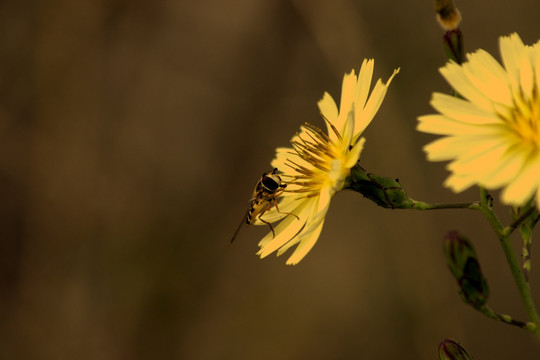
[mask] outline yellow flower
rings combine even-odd
[[[262,258],[277,250],[279,256],[292,246],[297,245],[295,250],[287,261],[289,265],[297,264],[312,248],[320,235],[332,196],[344,187],[346,178],[350,173],[350,169],[357,163],[365,141],[360,135],[369,124],[378,110],[385,96],[389,84],[399,69],[395,71],[386,84],[379,79],[369,96],[374,64],[374,60],[364,60],[358,76],[352,71],[344,76],[342,87],[342,97],[339,111],[332,97],[327,92],[318,103],[320,111],[327,124],[327,133],[313,125],[306,123],[292,139],[290,148],[278,148],[271,166],[280,170],[280,176],[287,185],[286,189],[279,197],[278,210],[274,207],[265,213],[264,220],[271,223],[282,220],[275,228],[275,235],[270,231],[259,243],[260,249],[258,253]],[[255,224],[264,224],[257,220]],[[285,214],[291,213],[297,216]]]
[[[452,160],[447,167],[452,173],[445,182],[445,186],[449,187],[456,192],[460,192],[475,184],[490,189],[505,188],[502,192],[502,201],[508,204],[518,205],[526,203],[532,196],[536,194],[536,204],[540,206],[540,116],[540,42],[527,47],[516,33],[506,37],[500,37],[500,51],[504,68],[489,54],[481,49],[467,56],[468,61],[461,66],[451,61],[439,71],[462,98],[437,93],[433,94],[431,104],[440,114],[419,117],[418,130],[445,136],[423,147],[429,161],[441,161]]]

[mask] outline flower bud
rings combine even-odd
[[[358,165],[355,165],[351,170],[350,183],[348,187],[360,193],[365,197],[374,202],[378,205],[385,208],[409,208],[412,203],[405,191],[397,179],[393,179],[380,176],[370,173],[368,173]]]
[[[464,348],[455,341],[451,339],[446,339],[439,344],[438,351],[440,360],[471,360],[472,358]]]
[[[480,308],[484,306],[489,296],[489,290],[487,282],[481,271],[479,263],[477,259],[477,255],[470,241],[464,236],[455,231],[449,231],[445,238],[445,253],[450,269],[457,281],[460,288],[460,293],[464,301],[476,308]]]
[[[455,6],[452,0],[435,0],[436,17],[439,23],[444,30],[448,31],[457,29],[461,21],[461,15],[459,11]]]
[[[463,37],[459,26],[461,20],[461,15],[459,11],[455,6],[452,0],[435,0],[436,19],[445,31],[443,38],[443,45],[447,58],[454,61],[459,64],[463,63],[464,57]]]
[[[462,64],[464,60],[464,54],[463,37],[461,32],[459,29],[455,29],[446,32],[443,36],[443,45],[446,55],[449,60],[452,60],[458,64]]]

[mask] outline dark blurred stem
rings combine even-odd
[[[513,231],[536,210],[535,207],[531,207],[517,219],[509,225],[509,228]]]
[[[514,224],[515,226],[504,227],[496,215],[493,208],[493,200],[485,188],[480,187],[480,204],[482,212],[497,235],[499,239],[507,260],[510,269],[515,281],[529,319],[533,323],[525,328],[531,331],[540,339],[540,319],[532,295],[530,287],[519,265],[516,254],[510,240],[510,235],[519,224]]]

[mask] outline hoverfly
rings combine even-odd
[[[277,174],[277,168],[275,168],[271,171],[268,171],[262,174],[254,189],[253,196],[249,202],[249,207],[242,221],[235,232],[231,240],[231,244],[237,236],[237,235],[244,224],[251,225],[254,223],[255,219],[258,219],[269,226],[274,236],[275,234],[272,224],[262,219],[262,215],[273,206],[275,206],[277,211],[280,212],[278,206],[276,198],[283,192],[286,187],[286,185]],[[294,215],[298,220],[298,216],[292,213],[285,213],[283,214]]]

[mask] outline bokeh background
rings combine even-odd
[[[526,318],[496,239],[478,212],[450,210],[426,213],[384,210],[353,192],[341,192],[334,198],[322,235],[311,253],[296,267],[285,266],[285,257],[256,258],[257,242],[269,229],[261,227],[244,228],[233,246],[228,241],[243,216],[255,182],[268,168],[276,147],[285,146],[303,121],[323,126],[316,104],[326,90],[339,100],[342,74],[359,67],[364,58],[375,58],[375,77],[386,80],[394,68],[401,67],[374,122],[369,126],[361,164],[371,172],[399,178],[412,197],[430,202],[476,200],[475,189],[456,196],[440,185],[447,175],[444,164],[426,162],[421,147],[434,137],[415,132],[416,116],[432,112],[428,103],[432,91],[449,91],[437,70],[445,61],[432,1],[295,0],[165,1],[120,0],[68,1],[3,0],[0,9],[0,359],[436,359],[436,345],[447,336],[459,340],[478,359],[530,359],[540,356],[540,343],[524,331],[489,320],[462,303],[443,257],[442,239],[447,230],[458,228],[473,239],[491,286],[491,305],[497,310]],[[510,2],[460,1],[467,51],[481,47],[498,56],[497,37],[517,31],[529,45],[540,38],[537,0],[514,0]],[[539,247],[533,247],[533,292],[540,303]],[[499,206],[501,216],[507,220],[506,209]]]

